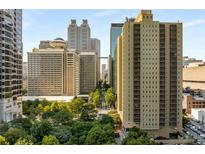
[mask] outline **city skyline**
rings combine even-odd
[[[83,19],[88,19],[88,23],[92,29],[91,36],[97,38],[101,39],[101,56],[108,56],[110,52],[110,39],[109,41],[110,29],[111,23],[117,23],[124,22],[126,17],[136,17],[140,10],[126,10],[128,9],[120,10],[117,9],[113,10],[78,10],[80,9],[72,10],[50,10],[23,10],[23,40],[24,44],[23,46],[24,50],[23,61],[27,61],[27,56],[26,52],[31,52],[33,48],[37,46],[39,41],[43,39],[48,41],[57,37],[67,38],[66,33],[67,28],[71,19],[76,19],[78,25],[81,23]],[[205,40],[205,30],[203,29],[205,22],[204,18],[205,16],[205,10],[152,10],[155,15],[154,20],[158,20],[166,22],[168,17],[172,21],[176,22],[179,21],[184,23],[184,29],[183,56],[187,56],[192,57],[199,59],[205,60],[205,57],[201,57],[205,51],[205,47],[203,43]],[[31,32],[32,30],[32,36]]]

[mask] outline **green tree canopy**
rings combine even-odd
[[[68,110],[64,109],[65,110],[61,110],[61,111],[56,113],[53,118],[55,124],[59,124],[66,125],[70,124],[72,121],[73,117],[72,113]]]
[[[85,141],[85,144],[91,145],[95,145],[110,144],[115,144],[115,134],[113,128],[109,125],[96,125],[98,126],[94,126],[89,132]]]
[[[115,108],[116,95],[113,90],[112,88],[108,88],[108,89],[105,93],[105,100],[107,105],[111,107]]]
[[[37,139],[37,142],[40,142],[44,136],[49,134],[51,132],[52,128],[51,124],[47,120],[43,120],[41,121],[35,121],[31,128],[31,135]]]
[[[101,124],[109,124],[113,127],[114,126],[114,122],[113,118],[109,115],[105,115],[107,114],[103,115],[101,120],[100,121]]]
[[[51,131],[51,135],[55,136],[58,140],[59,140],[60,144],[66,144],[69,140],[72,135],[71,131],[71,127],[69,126],[60,126],[55,128]]]
[[[6,138],[0,135],[0,145],[8,145],[9,144],[6,139]]]
[[[22,129],[28,132],[30,132],[30,129],[32,126],[31,120],[27,118],[18,118],[10,122],[10,126],[11,124],[10,128],[11,127]]]
[[[21,137],[17,140],[15,144],[18,145],[33,145],[36,141],[36,139],[32,136],[28,135],[25,137]]]
[[[93,103],[95,107],[99,107],[100,105],[100,91],[101,90],[97,89],[93,92],[91,92],[89,97],[90,97],[89,103]]]
[[[47,135],[49,136],[44,136],[42,140],[42,144],[45,145],[59,145],[59,141],[58,140],[55,136],[51,135]]]
[[[15,144],[18,139],[22,137],[25,137],[27,134],[24,130],[16,128],[11,128],[3,135],[9,143],[10,144],[12,145]]]
[[[151,145],[156,144],[155,142],[150,140],[147,136],[147,133],[139,129],[139,128],[134,127],[128,130],[128,135],[122,142],[122,144],[127,145]]]
[[[78,117],[82,111],[83,106],[86,102],[80,98],[76,98],[72,100],[73,101],[69,103],[69,107],[72,113],[76,115]]]
[[[95,106],[93,104],[87,103],[82,106],[82,111],[80,117],[80,119],[86,121],[90,121],[94,120],[97,115],[97,110],[95,110]]]

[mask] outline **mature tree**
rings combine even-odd
[[[83,106],[86,102],[80,98],[75,98],[75,100],[74,98],[70,104],[69,102],[69,107],[72,113],[76,115],[76,117],[80,117],[79,116],[82,111]]]
[[[105,92],[105,100],[107,105],[111,107],[115,108],[116,95],[113,90],[114,89],[110,88]]]
[[[32,126],[31,120],[27,118],[18,118],[10,122],[11,127],[22,129],[28,132],[30,132],[30,129]]]
[[[103,115],[101,120],[100,121],[101,124],[109,124],[113,127],[114,126],[114,122],[113,118],[109,115]]]
[[[97,115],[97,110],[96,110],[94,105],[89,103],[87,103],[83,105],[82,110],[80,115],[80,119],[86,121],[90,121],[94,120]]]
[[[111,116],[114,122],[114,126],[119,128],[119,126],[120,128],[122,123],[120,117],[116,110],[110,110],[112,111],[108,112],[108,115]]]
[[[7,131],[8,131],[9,127],[8,123],[6,122],[1,122],[0,125],[0,133],[3,134]]]
[[[51,135],[55,136],[58,140],[59,140],[60,144],[64,144],[69,141],[70,137],[72,136],[71,129],[69,126],[60,126],[55,128],[51,131]]]
[[[128,135],[122,142],[122,144],[127,145],[151,145],[156,144],[155,142],[150,140],[147,136],[147,133],[139,129],[139,128],[134,127],[128,130]]]
[[[42,140],[42,144],[45,145],[59,145],[59,141],[58,140],[55,136],[51,135],[47,135],[49,136],[44,136]]]
[[[3,135],[9,143],[10,144],[12,145],[15,144],[18,139],[22,137],[25,137],[27,134],[24,130],[16,128],[11,128]]]
[[[95,145],[110,144],[115,144],[115,134],[113,128],[109,125],[98,125],[94,127],[89,131],[89,132],[85,141],[85,144],[91,145]]]
[[[25,137],[21,137],[17,140],[15,144],[18,145],[33,145],[36,141],[36,139],[32,136],[28,135]]]
[[[71,112],[68,110],[65,109],[61,110],[62,111],[56,113],[53,117],[53,120],[55,124],[59,124],[66,125],[70,124],[72,122],[73,116]]]
[[[71,130],[72,135],[67,143],[68,144],[76,144],[80,145],[84,144],[86,138],[88,133],[93,126],[96,125],[96,122],[90,121],[92,122],[88,121],[90,122],[86,121],[78,121],[76,122],[72,125]]]
[[[100,104],[100,93],[99,89],[97,89],[93,92],[91,92],[89,97],[90,97],[89,103],[93,103],[95,107],[98,107]]]
[[[0,135],[0,145],[8,145],[9,144],[6,139],[6,138]]]
[[[49,134],[51,132],[52,128],[51,124],[49,124],[51,123],[45,120],[41,120],[43,121],[35,121],[31,128],[31,135],[37,139],[37,142],[40,142],[44,136]]]

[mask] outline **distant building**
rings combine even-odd
[[[81,52],[80,55],[80,94],[88,94],[93,91],[96,87],[96,82],[97,84],[96,77],[96,61],[97,57],[95,52]]]
[[[191,116],[193,119],[198,121],[205,125],[205,107],[204,109],[200,108],[192,108],[191,111]]]
[[[23,89],[26,89],[27,91],[28,85],[27,87],[28,81],[28,63],[27,62],[23,62]]]
[[[183,105],[182,105],[184,110],[185,110],[186,113],[191,114],[192,114],[192,109],[205,109],[205,97],[201,96],[192,95],[188,94],[183,94]]]
[[[189,58],[188,56],[184,56],[183,59],[183,66],[186,67],[190,64],[193,63],[200,62],[204,62],[202,60],[198,60],[194,58]]]
[[[183,68],[183,88],[190,87],[192,89],[198,89],[205,90],[205,63],[199,62],[201,63],[192,63],[188,65],[186,66],[188,67]]]
[[[109,75],[108,74],[109,78],[109,82],[115,91],[117,91],[117,64],[116,59],[117,53],[116,55],[117,51],[117,39],[119,35],[120,35],[122,31],[123,23],[113,23],[111,24],[110,33],[110,55],[111,55],[109,64],[110,64],[108,69]]]
[[[22,115],[22,59],[23,55],[22,50],[23,46],[22,39],[22,10],[16,9],[0,9],[0,121],[7,121],[7,122],[17,118],[18,116]]]
[[[140,14],[135,18],[127,19],[123,25],[121,35],[118,37],[117,46],[117,109],[122,121],[123,127],[128,128],[135,126],[147,132],[151,137],[162,136],[169,138],[176,137],[178,132],[182,131],[182,45],[183,41],[182,36],[183,36],[182,31],[183,28],[182,23],[176,22],[164,22],[154,21],[151,10],[142,10]]]
[[[79,51],[80,52],[95,52],[97,57],[96,60],[96,79],[97,81],[100,80],[100,61],[99,59],[101,54],[100,51],[100,40],[96,38],[91,38],[91,32],[89,24],[87,19],[83,19],[82,22],[82,23],[79,27],[77,24],[75,19],[72,19],[70,24],[69,24],[67,36],[68,40],[68,48],[73,49],[75,49]]]
[[[72,49],[75,49],[79,51],[88,51],[89,49],[90,43],[89,45],[90,41],[90,28],[87,20],[85,19],[83,20],[81,25],[79,26],[78,27],[75,19],[72,19],[70,25],[69,23],[68,32],[68,47]]]
[[[103,81],[104,77],[104,76],[106,72],[105,73],[106,69],[106,64],[102,64],[101,67],[102,65],[101,69],[102,67],[101,74],[101,78]]]
[[[80,58],[77,51],[71,49],[67,49],[66,43],[62,38],[58,38],[51,41],[41,41],[42,44],[39,45],[40,49],[33,49],[33,52],[28,52],[28,96],[74,96],[78,95],[80,90],[79,87],[80,74],[79,70],[80,62]]]

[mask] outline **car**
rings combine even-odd
[[[202,144],[202,140],[198,140],[197,143],[197,144],[201,145]]]
[[[203,138],[205,138],[205,134],[203,134],[199,135]]]

